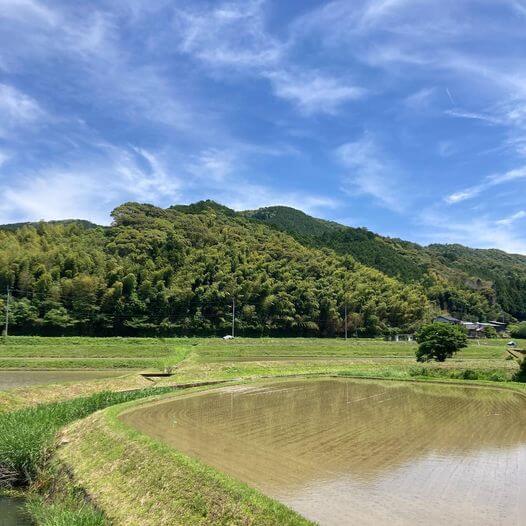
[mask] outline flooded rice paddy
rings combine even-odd
[[[131,425],[212,466],[259,489],[320,524],[402,525],[526,525],[526,398],[510,391],[438,385],[334,379],[288,381],[264,385],[230,387],[151,404],[123,414],[121,418]]]
[[[76,382],[100,379],[119,376],[126,372],[115,370],[14,370],[0,370],[0,391],[13,388],[34,385],[50,384],[68,382]]]

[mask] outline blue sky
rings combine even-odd
[[[110,209],[127,200],[149,202],[162,206],[211,198],[239,210],[279,204],[300,208],[311,214],[421,243],[454,242],[526,253],[526,0],[378,0],[292,1],[250,0],[222,2],[184,1],[69,2],[28,0],[0,0],[0,222],[79,217],[108,224]]]

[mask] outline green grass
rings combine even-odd
[[[47,499],[35,494],[28,501],[26,508],[28,513],[35,523],[41,526],[105,526],[107,523],[104,514],[88,503],[83,501],[81,496],[74,491],[70,490],[71,495],[65,495],[50,497]]]
[[[376,339],[356,339],[352,338],[346,341],[342,339],[296,338],[264,338],[258,339],[240,338],[235,340],[225,341],[218,339],[198,339],[192,340],[195,344],[192,348],[198,360],[204,363],[233,360],[242,361],[303,359],[350,358],[410,358],[414,359],[417,346],[416,342],[392,342]],[[500,339],[493,340],[470,341],[468,347],[457,355],[462,358],[477,359],[493,359],[502,358],[506,351],[506,340]]]
[[[4,358],[0,357],[0,369],[41,369],[45,370],[60,369],[143,369],[162,369],[165,362],[170,361],[166,358],[157,359],[137,358],[133,357],[129,358],[78,359],[58,358]],[[174,352],[174,363],[180,361],[177,355]]]
[[[129,338],[111,337],[107,338],[95,337],[43,337],[11,336],[0,345],[0,355],[13,357],[66,358],[101,358],[124,357],[150,357],[154,358],[168,355],[188,342],[188,339],[139,338]]]
[[[227,361],[304,360],[346,359],[357,358],[413,358],[417,344],[404,342],[388,342],[377,339],[356,339],[286,338],[237,338],[228,342],[218,338],[118,338],[66,337],[62,338],[13,336],[0,345],[0,368],[161,368],[168,362],[180,361],[181,357],[191,352],[194,360],[203,363],[211,363]],[[501,359],[505,353],[505,339],[474,341],[457,356],[461,359]]]
[[[168,387],[116,393],[108,392],[97,393],[91,396],[78,398],[62,402],[41,405],[4,414],[0,420],[0,480],[5,484],[18,485],[31,483],[37,475],[39,468],[43,466],[46,457],[53,445],[56,433],[62,427],[75,420],[83,418],[100,409],[113,405],[173,390]]]
[[[54,337],[36,337],[12,336],[0,343],[0,368],[25,368],[44,369],[75,368],[104,369],[112,368],[129,369],[162,368],[166,362],[178,362],[190,349],[192,344],[188,339],[138,338]]]

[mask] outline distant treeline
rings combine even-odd
[[[230,330],[233,301],[236,305],[237,330],[246,335],[342,335],[346,323],[349,335],[373,336],[387,332],[411,332],[441,310],[480,320],[501,317],[511,318],[499,305],[496,291],[490,282],[475,277],[466,283],[465,272],[441,263],[434,267],[413,257],[411,244],[378,238],[388,248],[385,257],[375,256],[374,235],[361,228],[349,242],[350,232],[340,225],[317,220],[316,236],[289,231],[250,212],[238,213],[211,202],[203,202],[188,206],[177,206],[165,209],[143,204],[127,203],[113,211],[113,226],[104,228],[76,221],[31,224],[0,230],[0,288],[11,290],[10,313],[10,332],[20,334],[159,335],[221,334]],[[394,245],[400,245],[409,253],[391,257]],[[0,303],[3,322],[6,294]],[[289,218],[289,230],[295,218]]]

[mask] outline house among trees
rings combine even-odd
[[[489,322],[495,329],[499,334],[506,332],[508,324],[504,322],[494,321],[496,320],[490,320],[490,322]]]
[[[494,321],[486,322],[475,322],[463,321],[448,315],[441,315],[434,318],[433,322],[452,324],[464,327],[467,332],[469,338],[485,338],[492,327],[499,335],[506,331],[507,325],[506,323]]]
[[[432,322],[445,323],[458,325],[461,324],[461,320],[458,319],[451,316],[443,315],[442,315],[435,317]]]

